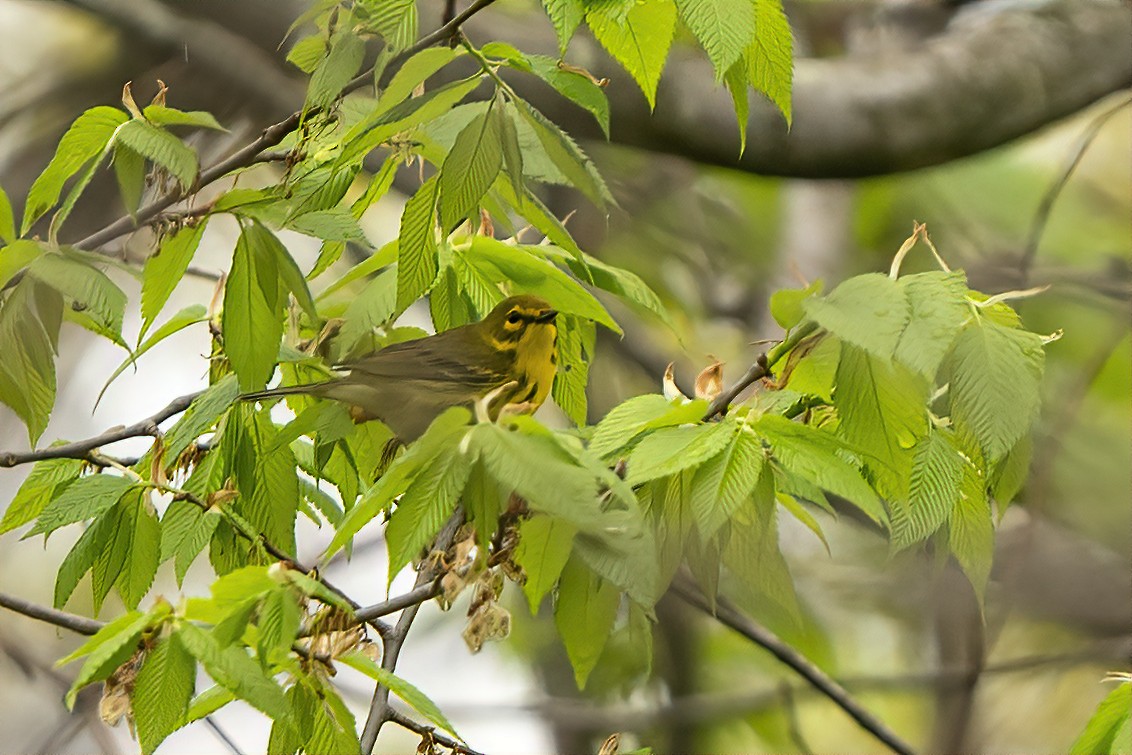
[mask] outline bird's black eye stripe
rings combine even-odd
[[[517,311],[511,311],[506,318],[508,323],[512,324],[516,324],[520,322],[523,318],[521,314]]]

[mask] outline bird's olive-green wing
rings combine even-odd
[[[508,381],[511,371],[511,353],[502,353],[493,349],[470,328],[458,328],[434,336],[395,344],[350,363],[342,364],[339,368],[349,370],[353,379],[370,379],[383,382],[431,384],[435,389],[465,393],[469,395],[481,395]]]

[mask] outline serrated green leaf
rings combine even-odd
[[[236,399],[239,389],[236,376],[227,376],[208,388],[192,402],[187,410],[165,435],[164,442],[166,463],[172,463],[195,439],[208,430]]]
[[[373,679],[386,687],[427,720],[442,729],[459,738],[451,723],[435,703],[409,682],[395,675],[361,653],[356,651],[343,656],[339,660]]]
[[[245,651],[242,647],[234,646],[223,648],[207,633],[186,621],[178,626],[177,634],[190,654],[198,660],[212,679],[236,696],[275,720],[287,720],[291,712],[282,689]]]
[[[273,372],[283,332],[284,299],[281,289],[278,257],[273,246],[265,242],[267,233],[254,230],[262,227],[257,224],[243,228],[236,246],[230,275],[226,283],[222,319],[225,351],[238,378],[242,390],[251,391],[263,388]]]
[[[1025,331],[1006,327],[984,319],[969,324],[961,331],[945,364],[950,377],[951,415],[958,429],[971,432],[977,438],[989,465],[997,462],[1029,431],[1037,417],[1040,404],[1040,387],[1044,364],[1044,353],[1041,336]]]
[[[661,428],[644,436],[629,455],[627,482],[632,485],[667,476],[695,467],[719,453],[732,438],[734,427],[720,423],[712,423],[700,425]]]
[[[825,297],[809,297],[802,302],[807,315],[823,328],[843,340],[861,348],[885,361],[893,357],[898,342],[910,318],[910,307],[906,295],[897,282],[880,273],[871,273],[850,278],[839,285]]]
[[[68,485],[77,480],[83,468],[82,461],[73,459],[50,459],[35,463],[32,470],[8,505],[0,522],[0,534],[6,533],[27,523],[39,516],[52,499]]]
[[[571,662],[579,689],[584,689],[589,676],[600,657],[613,627],[621,597],[618,589],[595,575],[576,557],[568,560],[562,571],[555,608],[555,623]]]
[[[192,657],[180,642],[178,635],[174,633],[156,644],[146,655],[135,681],[131,702],[139,744],[145,755],[152,753],[165,738],[179,728],[188,711],[195,684],[196,668]]]
[[[349,354],[365,336],[373,334],[376,327],[389,324],[398,309],[397,296],[397,268],[389,268],[368,282],[364,289],[350,302],[343,316],[343,322],[339,337],[341,355]]]
[[[175,572],[180,585],[188,568],[209,541],[222,515],[217,511],[205,512],[198,506],[187,500],[178,500],[170,504],[161,521],[161,530],[159,563],[175,557]]]
[[[435,456],[430,465],[418,472],[403,494],[394,511],[386,530],[389,559],[389,583],[420,550],[428,545],[454,510],[466,482],[474,459],[459,448],[450,446]]]
[[[604,89],[590,77],[578,71],[562,65],[558,59],[550,56],[533,54],[525,55],[512,46],[505,43],[490,43],[482,48],[482,53],[490,57],[498,56],[508,61],[511,66],[519,70],[536,75],[564,97],[592,114],[608,140],[609,137],[609,104]]]
[[[934,427],[930,434],[920,440],[915,447],[907,500],[894,499],[892,538],[894,548],[901,549],[926,539],[937,531],[948,519],[959,498],[965,463],[949,430]]]
[[[29,275],[53,288],[70,301],[73,308],[82,310],[111,332],[120,334],[127,299],[123,291],[103,272],[77,257],[62,253],[46,253],[33,260],[27,269]]]
[[[514,556],[515,563],[522,567],[526,578],[522,587],[530,608],[532,616],[536,615],[544,598],[555,586],[572,550],[576,528],[566,522],[547,516],[535,516],[521,522],[519,543]]]
[[[55,400],[56,380],[54,357],[63,304],[62,298],[56,293],[29,277],[20,281],[11,291],[0,307],[0,352],[5,356],[0,362],[0,401],[9,406],[24,422],[27,428],[30,444],[34,446],[45,429]]]
[[[141,202],[145,187],[146,171],[144,157],[137,152],[121,143],[114,147],[114,154],[112,163],[122,199],[129,214],[134,217]]]
[[[1021,490],[1026,481],[1029,471],[1033,449],[1032,439],[1030,435],[1024,435],[998,464],[991,478],[991,493],[995,501],[998,517],[1000,521],[1008,506]],[[4,530],[0,525],[0,533]]]
[[[129,505],[133,510],[132,522],[128,516],[122,516],[122,524],[132,523],[132,530],[128,532],[129,540],[126,550],[126,556],[120,572],[115,580],[115,584],[127,608],[135,609],[152,585],[159,562],[160,526],[147,491],[142,490],[135,495],[127,494],[119,505]],[[118,547],[112,540],[111,547]]]
[[[559,363],[552,387],[552,396],[557,406],[579,427],[585,426],[587,418],[587,399],[586,392],[589,364],[593,355],[596,330],[591,321],[565,315],[559,322],[557,347]]]
[[[54,156],[43,172],[35,181],[29,191],[20,232],[21,236],[26,234],[33,224],[57,203],[65,183],[102,153],[118,128],[129,120],[125,113],[113,107],[99,106],[88,110],[79,116],[60,140]]]
[[[744,54],[747,71],[747,77],[753,87],[767,96],[782,112],[789,127],[792,122],[793,45],[793,37],[782,4],[782,0],[755,0],[755,34]]]
[[[6,289],[9,283],[17,273],[25,268],[45,251],[45,245],[38,241],[27,239],[18,239],[5,246],[0,248],[0,290]]]
[[[105,547],[117,522],[116,517],[104,516],[93,523],[80,537],[63,561],[57,573],[54,594],[54,608],[63,608],[82,578],[91,568],[98,557]]]
[[[646,394],[631,398],[610,410],[597,426],[589,442],[589,448],[592,453],[601,458],[608,458],[612,453],[621,449],[631,440],[644,430],[649,421],[665,414],[673,408],[673,403],[660,394]]]
[[[951,273],[933,271],[904,276],[898,279],[898,284],[907,296],[911,310],[911,317],[896,347],[895,359],[930,380],[934,380],[941,364],[964,325],[972,317],[967,298],[966,276],[961,272]]]
[[[157,250],[146,259],[142,275],[141,309],[143,324],[139,334],[139,341],[146,333],[164,306],[173,290],[182,279],[199,245],[207,224],[207,219],[193,225],[185,226],[163,239]]]
[[[107,678],[135,652],[137,643],[143,632],[154,618],[150,615],[131,610],[103,627],[85,643],[73,652],[57,662],[55,666],[62,666],[80,657],[88,656],[65,697],[65,702],[69,710],[73,708],[78,691],[88,684]]]
[[[755,6],[753,0],[676,0],[676,5],[682,19],[703,47],[713,65],[717,84],[721,81],[728,70],[739,59],[755,31]]]
[[[564,54],[571,39],[583,19],[585,12],[585,6],[583,0],[542,0],[542,4],[546,11],[554,27],[558,41],[559,54]]]
[[[294,44],[287,54],[286,60],[294,65],[305,73],[311,74],[326,54],[327,41],[320,32],[303,38]]]
[[[730,434],[730,442],[724,449],[697,468],[691,484],[691,506],[697,529],[702,539],[712,538],[719,529],[750,497],[754,491],[765,459],[761,443],[754,435],[742,428]]]
[[[585,195],[598,207],[604,207],[608,204],[616,204],[605,183],[590,159],[569,136],[541,113],[524,101],[514,100],[516,109],[533,130],[549,158],[571,184]]]
[[[155,125],[164,126],[183,126],[195,128],[204,128],[221,131],[228,131],[216,119],[211,113],[204,111],[184,111],[160,105],[148,105],[142,111],[146,119]]]
[[[973,586],[980,605],[984,603],[985,591],[991,569],[994,552],[994,533],[992,513],[986,491],[986,482],[978,468],[969,461],[964,461],[958,498],[955,502],[948,520],[948,546]]]
[[[1070,749],[1070,755],[1125,755],[1129,750],[1120,743],[1121,738],[1127,740],[1127,732],[1132,726],[1132,682],[1125,681],[1113,690],[1103,699]]]
[[[769,307],[772,315],[777,323],[785,330],[789,330],[796,326],[802,320],[805,315],[803,304],[805,300],[820,293],[823,287],[823,283],[819,279],[803,289],[781,289],[773,293],[770,298]]]
[[[216,684],[193,698],[185,717],[184,724],[188,724],[210,715],[236,699],[235,695],[230,691]]]
[[[390,52],[397,53],[412,45],[417,36],[419,23],[416,0],[384,0],[368,5],[374,27],[384,38],[389,47]]]
[[[365,43],[351,31],[342,31],[331,38],[326,56],[316,66],[311,76],[304,109],[324,108],[334,102],[345,87],[359,70],[365,56]]]
[[[332,208],[309,212],[299,215],[287,223],[287,227],[298,232],[327,241],[353,241],[368,246],[369,242],[351,211],[345,208]]]
[[[441,226],[444,231],[449,231],[476,208],[501,171],[503,166],[501,114],[497,106],[488,108],[487,112],[473,119],[458,135],[441,168],[438,187],[439,192],[438,205]]]
[[[598,41],[609,53],[635,80],[648,101],[651,109],[655,107],[656,91],[676,29],[677,11],[675,3],[670,0],[646,0],[645,2],[635,3],[623,21],[597,7],[587,12],[586,20]]]
[[[436,227],[436,208],[439,190],[439,182],[435,176],[424,183],[406,203],[401,220],[399,239],[397,275],[397,310],[402,311],[429,289],[436,277],[438,270]]]
[[[188,191],[196,180],[198,165],[196,153],[174,135],[143,120],[133,119],[121,126],[115,133],[115,142],[123,144],[164,169],[180,183],[182,190]]]
[[[427,48],[415,54],[402,64],[378,98],[375,113],[383,113],[406,100],[417,87],[442,68],[465,53],[463,49],[441,46]]]
[[[106,390],[117,377],[130,366],[135,364],[137,359],[166,338],[194,324],[206,321],[209,317],[204,305],[196,304],[186,307],[175,314],[164,324],[154,332],[152,336],[138,346],[115,370],[108,379],[100,391],[96,401],[100,401]]]
[[[109,474],[99,474],[81,478],[68,485],[59,496],[49,503],[39,515],[35,525],[25,537],[32,537],[39,534],[48,534],[64,526],[88,519],[95,518],[112,507],[118,500],[133,484],[128,478]]]
[[[0,241],[7,243],[11,243],[16,240],[16,235],[14,218],[10,200],[1,186],[0,189]]]
[[[748,87],[748,76],[744,60],[738,60],[729,67],[724,76],[724,82],[732,98],[740,137],[740,143],[739,156],[744,155],[747,139],[750,105]],[[772,305],[772,314],[774,309]]]

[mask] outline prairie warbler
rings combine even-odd
[[[529,404],[532,410],[542,404],[551,390],[557,363],[555,311],[547,301],[529,294],[506,298],[481,321],[423,338],[394,344],[353,362],[335,366],[349,374],[324,382],[278,388],[242,395],[243,400],[258,400],[298,394],[329,398],[357,407],[361,419],[378,419],[384,422],[402,442],[408,443],[421,435],[436,416],[451,406],[469,406],[496,390],[488,408],[491,418],[497,418],[500,409],[507,404]]]

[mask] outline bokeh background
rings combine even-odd
[[[863,156],[823,171],[739,160],[734,120],[702,133],[643,135],[644,99],[582,36],[568,57],[613,77],[614,139],[586,142],[622,206],[606,218],[565,190],[548,189],[547,199],[589,252],[640,274],[661,294],[677,323],[672,330],[607,302],[627,336],[601,338],[590,376],[591,421],[628,396],[657,389],[669,361],[684,387],[715,358],[733,379],[778,331],[765,309],[770,292],[822,279],[830,287],[851,274],[885,269],[915,220],[925,222],[941,254],[987,294],[1048,285],[1048,291],[1016,303],[1030,329],[1064,336],[1048,348],[1045,401],[1028,483],[1001,521],[985,616],[980,613],[961,574],[917,551],[891,557],[883,538],[851,521],[818,513],[831,549],[784,516],[782,540],[808,619],[803,627],[784,624],[755,605],[744,606],[841,681],[890,726],[927,752],[1064,753],[1108,688],[1099,682],[1107,670],[1128,670],[1132,645],[1132,112],[1128,89],[1093,95],[1034,132],[984,150],[975,117],[963,148],[892,165]],[[665,752],[872,753],[881,746],[766,654],[673,600],[659,604],[652,669],[642,669],[633,652],[606,654],[586,694],[579,693],[548,616],[533,617],[515,600],[513,638],[471,657],[460,640],[461,619],[427,606],[406,647],[399,672],[437,700],[472,746],[491,753],[590,752],[612,731]],[[165,81],[173,107],[211,110],[231,133],[189,137],[206,164],[301,105],[305,81],[284,62],[286,28],[304,7],[295,0],[71,0],[67,2],[0,0],[0,182],[17,207],[70,121],[86,107],[117,103],[126,80],[143,102]],[[903,96],[885,74],[1020,3],[912,0],[798,0],[786,3],[800,56],[799,85],[823,62],[867,60],[879,73],[863,84],[878,100]],[[50,626],[0,611],[0,752],[115,753],[136,749],[125,728],[107,729],[98,718],[98,689],[87,689],[72,714],[61,703],[76,668],[52,665],[79,640]],[[95,410],[95,396],[124,353],[72,326],[60,343],[59,398],[44,440],[83,438],[145,416],[206,382],[207,332],[190,328],[152,351],[113,385]],[[0,545],[0,591],[50,604],[55,570],[78,533],[62,531],[45,544],[9,534]],[[497,34],[529,50],[552,40],[550,26],[535,3],[509,0],[485,12],[468,30],[478,44]],[[201,253],[167,311],[210,299],[235,243],[235,227],[211,222]],[[333,564],[330,576],[365,604],[383,599],[384,553],[378,530],[365,530],[353,561]],[[123,212],[111,176],[103,175],[78,205],[65,238],[78,238]],[[231,704],[214,718],[240,751],[263,751],[268,722],[246,707]],[[657,119],[671,118],[673,99],[703,78],[689,51],[677,49],[665,75]],[[201,723],[172,736],[162,753],[230,752],[218,733]],[[362,219],[372,243],[395,236],[401,206],[392,196]],[[0,449],[26,446],[22,424],[0,406]],[[350,703],[363,711],[372,689],[347,671],[340,677]],[[0,509],[6,505],[29,469],[0,470]],[[185,593],[203,593],[213,577],[204,558],[189,572]],[[378,750],[409,752],[417,738],[387,729]],[[328,534],[301,531],[301,558],[317,558]],[[144,259],[147,238],[136,238],[116,250],[127,263]],[[300,236],[283,236],[301,262],[318,253]],[[824,111],[811,103],[794,127],[803,136]],[[432,28],[442,4],[421,0],[422,28]],[[578,113],[554,114],[569,129],[593,135]],[[171,571],[162,570],[153,594],[177,594]],[[725,90],[699,94],[726,114],[731,104]],[[748,149],[765,153],[766,113]],[[838,134],[838,109],[831,102],[823,128]],[[81,586],[68,609],[90,612]],[[905,269],[929,266],[928,255],[914,252]],[[135,299],[138,286],[120,271],[116,278]],[[416,178],[406,170],[397,183],[411,192]],[[140,326],[136,316],[125,325],[129,340]],[[926,125],[949,112],[923,113]],[[109,600],[101,618],[121,610]]]

